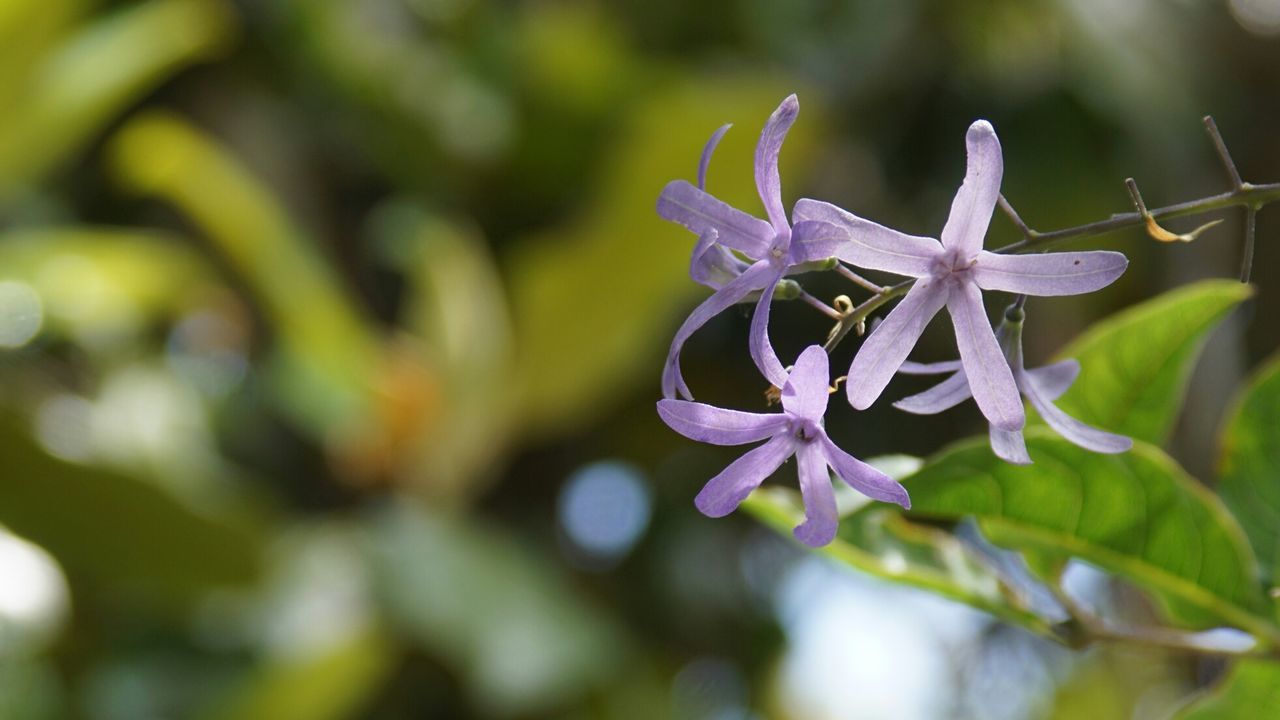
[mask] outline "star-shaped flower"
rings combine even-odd
[[[799,221],[822,221],[848,228],[853,240],[842,245],[837,257],[854,265],[919,278],[900,302],[868,337],[852,362],[847,385],[850,404],[864,410],[875,401],[911,351],[928,322],[946,306],[954,325],[959,353],[974,398],[986,418],[999,429],[1013,431],[1023,426],[1025,417],[1012,372],[1002,356],[983,305],[981,290],[999,290],[1041,296],[1081,294],[1105,287],[1121,275],[1128,263],[1121,253],[1098,251],[1006,256],[982,250],[984,238],[999,195],[1003,166],[1000,145],[992,125],[981,119],[973,123],[966,134],[968,160],[966,176],[955,197],[939,241],[931,238],[907,235],[853,215],[830,204],[809,199],[797,202],[794,214]]]
[[[746,497],[789,458],[796,455],[806,519],[794,532],[799,541],[814,547],[826,545],[835,537],[838,524],[837,508],[828,466],[851,487],[872,498],[911,507],[907,491],[891,478],[840,449],[828,437],[822,423],[828,401],[829,368],[826,352],[817,345],[806,348],[782,384],[781,396],[782,412],[761,414],[727,410],[700,403],[671,399],[660,400],[657,405],[659,415],[672,429],[693,440],[718,445],[740,445],[768,439],[766,443],[741,456],[706,484],[695,500],[698,510],[711,517],[721,517],[733,511]]]
[[[837,247],[848,240],[847,231],[821,221],[798,222],[792,228],[783,208],[777,158],[786,134],[800,109],[795,94],[782,101],[766,123],[755,153],[755,182],[768,217],[768,223],[732,207],[684,180],[671,181],[661,192],[656,209],[661,217],[682,225],[700,236],[691,265],[692,278],[717,290],[692,312],[676,333],[662,374],[663,397],[674,398],[677,392],[686,398],[693,398],[678,368],[680,351],[688,338],[711,318],[755,292],[761,291],[750,330],[750,352],[757,366],[771,383],[780,387],[787,376],[768,339],[767,330],[770,306],[778,282],[787,274],[806,270],[802,265],[835,257]],[[699,186],[705,182],[705,167],[711,151],[725,128],[721,128],[705,148],[699,174]],[[741,268],[729,250],[737,251],[754,262]]]
[[[1076,445],[1096,452],[1110,454],[1125,452],[1132,448],[1132,439],[1090,426],[1068,415],[1052,403],[1067,391],[1078,375],[1080,368],[1078,361],[1070,359],[1035,369],[1025,370],[1021,340],[1024,312],[1017,308],[1010,308],[996,334],[1005,357],[1012,371],[1016,386],[1051,428]],[[895,408],[917,414],[934,414],[953,407],[972,396],[965,370],[957,361],[927,364],[905,362],[898,371],[905,374],[935,374],[954,372],[950,377],[932,388],[894,403]],[[1031,464],[1021,430],[1010,431],[999,429],[993,424],[990,428],[990,441],[995,454],[1011,464]]]

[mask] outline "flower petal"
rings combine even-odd
[[[970,398],[972,394],[965,373],[961,370],[929,389],[893,403],[894,408],[915,414],[935,414],[949,409]]]
[[[945,361],[930,363],[918,363],[910,361],[903,362],[897,372],[900,374],[917,375],[945,374],[960,370],[963,364],[958,360],[952,361]]]
[[[984,308],[980,290],[972,282],[963,282],[952,292],[947,304],[954,325],[957,343],[963,365],[973,396],[984,416],[1000,430],[1019,430],[1025,423],[1025,416],[1020,396],[1011,370],[999,346]]]
[[[1023,465],[1030,465],[1032,461],[1027,451],[1023,434],[1021,430],[1009,431],[1000,430],[994,426],[990,426],[990,441],[993,452],[998,457],[1012,464]]]
[[[822,346],[812,344],[801,353],[781,390],[781,402],[785,410],[794,415],[819,423],[825,414],[828,403],[830,378],[828,356]]]
[[[740,445],[759,441],[770,437],[786,427],[788,419],[784,413],[752,413],[724,409],[701,403],[670,399],[664,399],[657,402],[657,413],[667,425],[680,434],[695,441],[717,445]]]
[[[1126,452],[1132,448],[1133,442],[1130,438],[1102,430],[1086,424],[1068,415],[1042,396],[1036,383],[1025,383],[1024,391],[1029,401],[1049,426],[1067,440],[1083,448],[1101,453],[1112,454]]]
[[[679,356],[684,344],[693,333],[716,315],[735,304],[752,292],[763,288],[774,271],[768,261],[760,261],[751,266],[738,277],[717,290],[690,314],[678,330],[673,340],[664,366],[662,378],[662,390],[665,398],[674,398],[677,391],[688,400],[693,398],[680,372]]]
[[[911,505],[907,491],[903,486],[875,468],[855,458],[836,446],[824,432],[817,441],[822,442],[822,449],[827,461],[838,476],[857,491],[871,498],[900,505],[907,510]]]
[[[706,186],[706,176],[710,160],[715,149],[726,132],[731,128],[732,123],[721,126],[710,137],[703,150],[698,167],[697,180],[697,185],[698,189],[705,190]]]
[[[718,232],[713,228],[704,232],[700,237],[692,252],[689,272],[692,279],[701,284],[714,289],[720,288],[742,273],[748,266],[718,242]]]
[[[874,403],[912,349],[929,322],[947,302],[948,290],[944,285],[923,279],[916,283],[879,326],[872,331],[852,361],[847,380],[848,399],[854,408],[862,410]]]
[[[999,290],[1037,296],[1056,296],[1080,294],[1094,291],[1113,283],[1125,270],[1129,261],[1122,253],[1105,251],[1069,252],[1026,255],[1004,255],[982,251],[972,270],[973,279],[982,289]]]
[[[789,266],[837,257],[840,253],[841,248],[850,241],[849,232],[842,227],[819,221],[806,221],[797,223],[792,229],[791,242],[788,261]]]
[[[726,246],[740,251],[753,258],[760,258],[766,255],[774,237],[774,232],[769,224],[729,205],[682,180],[669,182],[660,195],[657,204],[657,212],[662,218],[680,224],[701,237],[709,228],[718,231],[718,242]]]
[[[1080,372],[1080,363],[1074,359],[1068,359],[1050,365],[1025,371],[1026,375],[1030,381],[1035,383],[1039,394],[1047,401],[1053,401],[1059,398],[1068,390]]]
[[[773,386],[781,387],[787,380],[787,373],[777,356],[768,337],[768,326],[772,301],[778,282],[782,279],[784,271],[778,269],[767,282],[757,303],[751,322],[749,334],[749,348],[750,354],[758,369]]]
[[[821,547],[830,543],[836,535],[839,520],[837,506],[826,459],[821,447],[815,443],[803,443],[797,447],[797,466],[806,520],[792,531],[796,538],[809,547]]]
[[[756,150],[754,167],[757,189],[775,233],[782,234],[790,230],[782,203],[780,181],[778,166],[778,156],[786,135],[798,115],[799,105],[797,95],[793,94],[784,99],[768,120],[763,130]]]
[[[998,200],[1003,170],[1002,152],[999,141],[991,124],[984,120],[978,120],[971,125],[966,134],[967,166],[965,178],[953,201],[949,216],[941,235],[941,242],[946,248],[958,251],[964,259],[975,257],[982,249],[988,226]]]
[[[810,199],[802,199],[796,203],[793,218],[797,224],[803,221],[819,221],[842,227],[849,232],[849,240],[841,248],[837,257],[858,267],[884,271],[906,276],[921,277],[928,275],[934,259],[943,249],[936,239],[904,234],[852,214],[829,203]]]
[[[708,517],[722,517],[733,511],[749,494],[782,465],[795,452],[795,444],[791,435],[780,435],[742,455],[706,484],[695,499],[695,506]]]

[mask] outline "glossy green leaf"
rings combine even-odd
[[[693,178],[703,144],[715,128],[729,120],[738,123],[717,150],[710,174],[711,190],[728,202],[762,215],[752,182],[752,150],[765,120],[789,90],[761,83],[758,78],[739,81],[719,78],[656,92],[632,110],[612,149],[602,160],[602,175],[583,207],[590,209],[559,228],[527,240],[505,259],[509,270],[516,333],[522,421],[533,432],[548,432],[599,414],[601,403],[625,388],[650,386],[657,392],[663,352],[683,317],[707,292],[686,274],[691,250],[696,239],[682,228],[659,219],[654,209],[659,191],[671,178]],[[807,106],[787,138],[783,158],[788,174],[787,198],[803,181],[804,159],[820,124],[820,115]]]
[[[1219,493],[1245,530],[1260,561],[1264,575],[1274,583],[1280,576],[1280,358],[1275,358],[1261,368],[1247,384],[1233,411],[1229,413],[1222,440]]]
[[[0,523],[49,551],[63,565],[74,584],[89,585],[104,593],[117,593],[145,600],[161,608],[183,605],[214,589],[248,585],[257,579],[261,570],[261,538],[247,525],[234,524],[191,510],[158,487],[115,472],[68,463],[46,454],[12,421],[0,423],[0,457],[4,458],[4,472],[0,472]]]
[[[1253,293],[1250,287],[1234,281],[1213,280],[1182,287],[1127,309],[1099,323],[1059,353],[1060,357],[1078,359],[1082,367],[1079,378],[1057,404],[1067,413],[1087,423],[1155,444],[1164,444],[1177,417],[1196,358],[1210,331],[1237,305]]]
[[[1025,467],[1004,463],[991,453],[986,438],[976,438],[950,447],[905,481],[914,504],[908,516],[947,519],[975,515],[988,538],[1006,547],[1027,547],[1041,553],[1079,558],[1127,578],[1184,607],[1196,609],[1206,621],[1226,623],[1276,639],[1280,633],[1266,618],[1268,605],[1256,580],[1256,562],[1239,527],[1216,496],[1204,489],[1158,448],[1139,441],[1131,452],[1115,456],[1091,453],[1049,433],[1033,429],[1027,432],[1027,446],[1036,463]]]
[[[1175,715],[1175,720],[1248,720],[1275,717],[1280,710],[1280,662],[1269,662],[1257,660],[1239,660],[1228,672],[1215,688],[1183,709]]]
[[[921,588],[990,613],[1005,620],[1048,634],[1047,623],[1030,608],[1026,598],[1008,585],[983,559],[948,531],[907,521],[897,510],[878,503],[867,503],[842,519],[837,538],[819,552],[837,561],[871,575],[895,582]],[[803,519],[803,507],[798,493],[788,488],[770,487],[753,492],[741,507],[782,535],[790,538],[793,530]]]
[[[18,186],[35,180],[85,143],[122,109],[184,66],[217,53],[227,45],[232,29],[232,17],[226,4],[218,0],[153,0],[116,12],[77,31],[40,62],[25,79],[26,93],[13,99],[14,106],[0,113],[0,198]]]

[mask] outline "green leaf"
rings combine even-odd
[[[1023,467],[1006,463],[993,456],[985,438],[975,438],[948,448],[916,474],[904,480],[914,503],[908,516],[947,519],[976,516],[985,534],[995,543],[1047,554],[1080,558],[1129,579],[1178,604],[1198,611],[1204,618],[1227,623],[1276,641],[1280,633],[1266,618],[1267,603],[1256,580],[1256,562],[1239,527],[1220,502],[1159,449],[1139,441],[1131,452],[1115,456],[1091,453],[1049,433],[1033,429],[1027,432],[1027,446],[1036,464]]]
[[[1082,367],[1079,378],[1057,404],[1063,411],[1087,423],[1158,445],[1166,442],[1184,398],[1186,386],[1198,354],[1210,331],[1238,304],[1253,294],[1250,287],[1234,281],[1212,280],[1186,286],[1134,306],[1100,322],[1059,353],[1060,357],[1078,359]]]
[[[1218,492],[1245,530],[1260,561],[1263,573],[1273,584],[1280,576],[1280,355],[1262,367],[1247,384],[1233,411],[1229,413],[1223,436]]]
[[[1050,635],[1047,623],[1031,610],[1025,598],[1003,582],[999,575],[979,556],[953,535],[941,529],[909,522],[895,508],[869,502],[842,520],[837,538],[819,552],[837,561],[873,576],[923,589],[990,613],[1005,620]],[[753,492],[741,507],[784,536],[791,537],[793,528],[803,520],[803,507],[798,493],[791,489],[771,487]]]
[[[162,608],[184,607],[210,590],[252,584],[261,574],[261,538],[247,526],[197,513],[156,486],[114,472],[68,463],[46,454],[12,421],[0,420],[0,457],[4,458],[4,472],[0,472],[0,523],[49,551],[63,566],[75,585],[135,597]]]
[[[1240,660],[1234,665],[1216,688],[1183,709],[1175,715],[1176,720],[1240,720],[1269,717],[1280,707],[1280,663],[1254,660]]]
[[[272,661],[257,669],[229,697],[221,699],[214,708],[199,716],[208,720],[238,720],[242,718],[270,718],[274,720],[342,720],[355,717],[385,681],[392,670],[399,651],[397,645],[380,631],[368,630],[333,648],[299,657]]]
[[[41,61],[24,79],[26,92],[0,114],[0,199],[17,187],[36,180],[93,137],[115,115],[182,67],[216,54],[227,46],[234,25],[228,6],[219,0],[152,0],[119,11],[85,26]]]

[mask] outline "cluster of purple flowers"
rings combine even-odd
[[[659,415],[672,429],[696,441],[724,446],[768,441],[740,457],[707,484],[696,499],[697,508],[713,518],[728,514],[791,456],[796,456],[806,520],[794,533],[810,546],[824,546],[835,537],[839,521],[828,466],[845,482],[869,497],[910,507],[909,495],[899,483],[841,450],[824,431],[823,422],[831,389],[827,353],[820,345],[807,347],[788,371],[775,353],[768,336],[769,311],[777,286],[788,276],[841,263],[916,278],[906,295],[871,333],[853,359],[845,382],[849,403],[858,411],[873,405],[895,373],[953,373],[938,386],[894,404],[912,413],[938,413],[972,397],[990,424],[992,450],[1010,463],[1031,463],[1021,433],[1026,420],[1020,395],[1025,395],[1049,426],[1077,445],[1099,452],[1124,452],[1132,441],[1079,422],[1051,404],[1072,384],[1080,368],[1074,359],[1031,370],[1024,369],[1021,346],[1022,303],[1010,308],[998,331],[991,328],[980,291],[1006,291],[1020,295],[1053,296],[1087,293],[1107,286],[1123,273],[1128,263],[1123,254],[1103,251],[1008,255],[983,250],[985,235],[999,197],[1003,168],[1001,148],[993,127],[983,119],[972,123],[966,135],[968,168],[939,239],[908,235],[861,218],[827,202],[801,198],[788,221],[782,200],[777,159],[786,134],[798,115],[798,99],[793,95],[785,99],[765,124],[755,155],[755,182],[768,219],[762,220],[720,201],[705,191],[706,170],[712,153],[728,126],[716,130],[701,155],[696,186],[680,179],[667,184],[658,199],[658,214],[698,234],[689,272],[694,280],[715,290],[678,329],[663,370]],[[781,390],[782,412],[759,414],[723,409],[695,402],[680,372],[679,353],[690,336],[714,316],[754,294],[759,293],[750,329],[749,353],[767,381]],[[955,330],[959,361],[921,365],[906,360],[928,323],[945,306]]]

